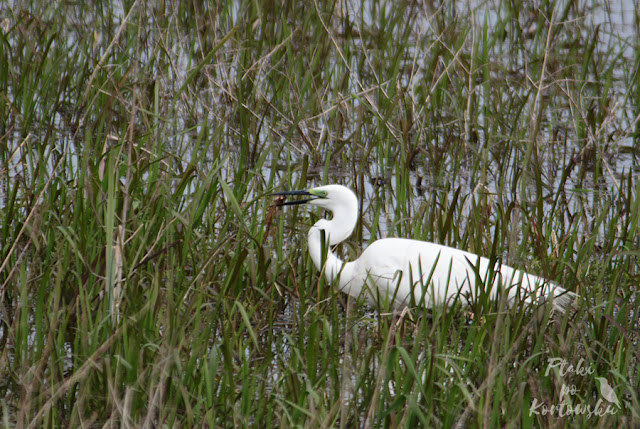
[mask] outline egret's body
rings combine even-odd
[[[458,298],[471,298],[486,290],[493,299],[502,287],[511,301],[519,296],[526,301],[531,302],[553,298],[554,309],[563,310],[572,303],[576,295],[547,280],[504,265],[492,265],[489,259],[461,250],[433,243],[403,238],[389,238],[377,240],[364,250],[359,258],[351,262],[343,262],[331,251],[331,247],[342,242],[351,235],[357,223],[358,205],[356,196],[349,189],[339,185],[329,185],[305,191],[283,192],[278,195],[307,195],[315,198],[299,201],[287,202],[283,205],[306,203],[324,208],[332,212],[332,220],[321,219],[310,228],[308,235],[308,248],[313,261],[317,268],[325,273],[327,279],[341,291],[355,297],[364,297],[370,302],[376,304],[389,304],[394,308],[402,308],[411,304],[429,307],[436,305],[448,305]]]

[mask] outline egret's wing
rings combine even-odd
[[[369,291],[379,303],[379,298],[385,298],[396,305],[416,304],[429,307],[433,303],[443,303],[457,297],[462,293],[466,294],[471,293],[475,283],[475,275],[469,264],[463,257],[465,252],[432,243],[405,239],[386,239],[375,242],[364,251],[358,261],[359,269],[365,272]]]

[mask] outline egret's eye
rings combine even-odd
[[[327,191],[318,189],[312,189],[314,190],[310,190],[310,193],[319,198],[326,198],[328,194]]]

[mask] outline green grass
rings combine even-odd
[[[525,2],[487,2],[471,11],[466,3],[392,2],[315,2],[303,8],[274,2],[137,2],[96,2],[89,7],[36,0],[21,10],[15,1],[0,7],[0,420],[2,427],[514,427],[631,427],[640,425],[638,286],[640,280],[639,185],[640,101],[638,16],[625,13],[625,32],[609,25],[619,19],[602,1],[546,2],[538,9]],[[306,230],[321,214],[301,208],[274,211],[270,191],[337,182],[354,188],[362,203],[362,219],[353,235],[338,251],[346,258],[356,258],[363,247],[382,236],[400,236],[433,241],[486,255],[553,280],[585,297],[574,315],[551,318],[548,309],[492,302],[392,315],[337,294],[318,274],[306,252]],[[533,404],[595,407],[600,395],[595,377],[606,377],[622,404],[612,415],[529,413]],[[548,368],[556,358],[588,367],[588,375]]]

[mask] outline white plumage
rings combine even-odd
[[[463,304],[491,285],[490,296],[494,300],[499,289],[504,288],[511,302],[518,296],[528,302],[541,302],[552,297],[554,309],[563,311],[575,301],[577,295],[545,279],[502,264],[497,264],[492,268],[489,259],[461,250],[429,242],[400,238],[389,238],[377,240],[364,250],[359,258],[351,262],[343,262],[330,249],[350,236],[357,224],[358,202],[354,193],[342,185],[328,185],[304,191],[292,191],[276,193],[275,195],[301,195],[311,197],[303,200],[285,202],[280,205],[289,205],[306,203],[326,209],[332,213],[331,220],[321,219],[312,226],[308,233],[308,248],[313,261],[317,268],[324,273],[329,281],[341,291],[355,297],[363,297],[373,304],[391,305],[394,309],[414,305],[430,308],[435,305],[449,305],[459,298]],[[323,246],[323,236],[327,243]],[[323,248],[327,251],[323,256]]]

